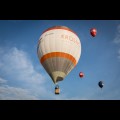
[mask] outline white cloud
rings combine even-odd
[[[114,38],[114,43],[119,44],[120,42],[120,25],[118,25],[117,29],[117,33],[115,39]]]
[[[4,52],[2,48],[2,53],[1,51],[0,56],[2,56],[2,58],[0,60],[0,65],[2,69],[0,71],[2,71],[6,76],[10,76],[11,77],[17,81],[18,80],[22,81],[26,81],[30,83],[36,84],[40,84],[45,82],[45,78],[39,73],[35,71],[34,67],[31,62],[26,52],[22,51],[23,50],[18,50],[18,49],[14,47],[15,48],[5,50]]]
[[[119,35],[120,33],[120,25],[119,24],[117,28]]]
[[[118,25],[117,29],[117,33],[115,39],[112,41],[115,43],[119,45],[120,45],[120,25]],[[120,48],[118,51],[118,56],[117,56],[119,60],[120,58]]]
[[[7,82],[8,81],[2,78],[0,78],[0,83],[5,83],[3,84],[5,85],[1,84],[3,85],[0,84],[0,100],[27,100],[31,99],[34,100],[38,99],[38,98],[30,94],[32,93],[29,91],[30,90],[15,87],[12,87],[6,84]]]
[[[35,69],[27,53],[22,50],[17,49],[16,47],[12,48],[4,48],[0,47],[0,56],[3,56],[1,57],[0,58],[0,67],[1,65],[0,74],[0,83],[3,83],[1,84],[0,85],[0,99],[13,99],[11,100],[18,99],[39,99],[46,100],[44,99],[50,100],[48,99],[53,99],[57,100],[66,99],[66,97],[63,93],[58,96],[55,95],[53,90],[49,89],[47,89],[47,83],[45,78],[41,73],[40,75],[40,70],[38,73]],[[4,75],[4,80],[3,78]]]
[[[39,98],[39,95],[43,97],[46,95],[42,93],[47,93],[47,91],[45,85],[45,77],[39,72],[37,72],[32,64],[32,63],[29,57],[26,52],[22,51],[23,50],[18,50],[16,47],[12,48],[4,48],[0,47],[0,56],[3,56],[1,57],[0,58],[0,94],[0,99],[37,99]],[[4,77],[5,79],[3,79],[3,75]],[[32,94],[34,95],[30,95],[30,93]],[[5,80],[6,78],[8,80]],[[15,85],[18,84],[17,86]],[[12,86],[11,84],[12,82]],[[36,97],[37,95],[38,97]],[[17,94],[18,93],[20,94]]]
[[[118,51],[118,57],[120,60],[120,48]]]
[[[0,100],[37,100],[38,98],[32,95],[31,95],[30,91],[29,91],[26,89],[18,88],[7,86],[5,87],[0,87]]]
[[[0,79],[0,84],[6,83],[7,81],[1,78]]]

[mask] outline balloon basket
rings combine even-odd
[[[59,88],[55,88],[55,93],[56,95],[60,94],[60,89]]]

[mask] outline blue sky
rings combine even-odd
[[[120,82],[120,20],[0,20],[0,99],[3,100],[119,100],[120,98],[120,86],[119,88]],[[82,50],[80,59],[77,65],[68,75],[63,81],[59,83],[61,91],[60,95],[54,95],[54,89],[55,85],[53,83],[51,79],[42,66],[39,61],[37,54],[37,46],[38,40],[40,36],[44,30],[55,25],[61,25],[66,26],[70,28],[77,33],[78,37],[80,38]],[[90,34],[90,28],[94,27],[97,29],[97,36],[93,38]],[[98,87],[98,83],[100,80],[104,80],[104,86],[102,90]],[[85,77],[81,79],[79,76],[79,72],[83,71],[85,75]]]

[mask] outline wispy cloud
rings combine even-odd
[[[29,80],[29,83],[40,84],[45,82],[45,77],[36,71],[35,71],[34,67],[31,62],[29,57],[26,52],[25,52],[21,50],[19,50],[15,47],[10,49],[5,50],[1,48],[0,49],[3,52],[0,52],[0,56],[2,56],[2,58],[0,58],[0,66],[2,69],[0,71],[1,72],[5,74],[6,76],[10,76],[12,80],[13,79],[22,81],[26,81],[28,82]]]
[[[33,96],[29,90],[21,88],[16,87],[12,87],[8,85],[4,85],[0,86],[0,100],[34,100],[39,99],[37,97]],[[0,80],[2,80],[3,83],[6,83],[7,80],[1,79]]]
[[[11,100],[18,99],[22,100],[25,99],[43,99],[41,100],[48,99],[46,100],[52,99],[57,100],[66,99],[66,95],[62,94],[63,95],[56,96],[52,90],[48,90],[47,85],[47,83],[44,75],[41,74],[40,71],[38,73],[35,69],[35,66],[33,66],[32,62],[29,56],[26,52],[15,47],[11,48],[6,48],[0,47],[0,56],[2,56],[0,59],[0,95],[0,99],[13,99]]]
[[[114,43],[119,44],[120,42],[120,25],[118,25],[117,30],[116,37],[114,39]]]
[[[113,41],[115,44],[120,45],[120,25],[117,26],[117,31],[116,36]],[[118,51],[118,56],[117,56],[119,60],[120,58],[120,48]]]
[[[120,48],[118,51],[118,59],[120,59]]]
[[[0,56],[3,56],[1,57],[0,58],[0,94],[0,99],[39,99],[39,97],[44,97],[38,95],[43,95],[43,93],[47,93],[47,91],[45,85],[45,77],[41,74],[37,72],[32,64],[31,59],[30,61],[29,55],[25,52],[16,48],[17,47],[11,48],[6,48],[0,47]],[[32,94],[34,95],[30,95],[30,93]],[[20,94],[15,94],[18,93]],[[4,76],[4,80],[3,78]],[[12,86],[11,84],[12,82]]]
[[[7,81],[1,78],[0,79],[0,84],[3,84],[7,82]]]

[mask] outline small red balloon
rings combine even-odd
[[[81,78],[84,77],[84,73],[82,72],[80,72],[79,75]]]
[[[94,28],[92,28],[90,29],[90,33],[94,38],[96,36],[97,32],[98,31]]]

